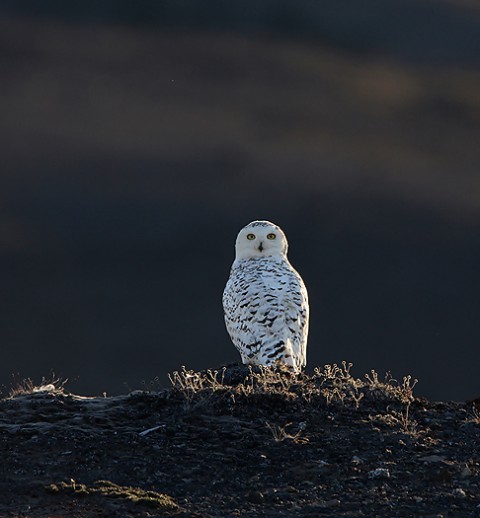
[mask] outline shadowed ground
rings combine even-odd
[[[181,371],[172,375],[173,388],[156,391],[148,390],[115,397],[87,398],[71,394],[55,385],[18,387],[13,395],[0,401],[0,440],[1,450],[0,515],[7,517],[87,516],[142,517],[170,514],[187,517],[264,516],[346,517],[371,516],[438,516],[461,517],[476,516],[480,503],[479,412],[475,404],[433,402],[413,397],[414,380],[407,376],[400,382],[390,379],[380,380],[373,371],[361,380],[351,376],[349,365],[317,368],[312,376],[292,377],[289,373],[232,366],[216,372]]]

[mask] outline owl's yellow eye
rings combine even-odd
[[[267,235],[267,239],[272,240],[276,239],[276,234],[272,233],[270,233]]]
[[[251,234],[247,234],[247,239],[249,240],[253,240],[255,239],[255,235],[250,233]]]

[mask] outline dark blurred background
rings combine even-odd
[[[407,373],[421,380],[415,392],[436,399],[467,399],[479,396],[480,324],[480,7],[477,1],[340,0],[211,2],[178,0],[73,2],[0,1],[0,383],[6,393],[13,377],[39,379],[52,373],[70,379],[69,389],[85,394],[120,393],[157,377],[167,385],[166,373],[183,365],[200,370],[240,359],[225,332],[220,298],[234,254],[234,240],[239,229],[253,219],[269,219],[282,226],[290,240],[290,259],[303,276],[311,297],[311,327],[307,367],[345,360],[355,363],[353,373],[360,376],[372,369],[400,378]]]

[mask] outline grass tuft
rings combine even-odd
[[[98,496],[112,498],[122,499],[135,504],[151,507],[166,513],[173,513],[179,510],[178,504],[168,495],[154,491],[144,490],[139,488],[119,485],[107,480],[99,480],[90,486],[77,482],[73,479],[67,482],[61,482],[57,484],[52,484],[47,487],[47,490],[53,493],[73,494],[77,496]]]
[[[276,367],[248,366],[225,367],[220,370],[210,370],[198,372],[184,368],[169,375],[172,386],[172,394],[180,395],[186,407],[196,410],[207,405],[215,404],[222,400],[228,400],[230,407],[235,407],[236,403],[255,403],[259,409],[264,404],[280,408],[290,404],[305,405],[312,405],[316,408],[334,406],[361,409],[364,403],[370,408],[375,407],[386,411],[387,418],[384,423],[398,428],[405,433],[415,433],[416,423],[411,417],[411,406],[414,401],[413,390],[418,380],[406,375],[400,383],[388,373],[381,379],[376,371],[372,370],[362,378],[355,378],[351,372],[353,364],[343,361],[340,365],[336,364],[315,368],[312,375],[304,374],[293,374],[287,369],[281,366]],[[275,439],[288,438],[289,434],[276,429],[270,429]]]
[[[49,378],[42,377],[42,380],[40,384],[35,384],[31,378],[27,378],[20,381],[13,380],[12,386],[9,391],[9,397],[12,398],[23,395],[27,395],[31,394],[40,393],[63,394],[65,385],[68,381],[68,379],[57,378],[53,373]]]

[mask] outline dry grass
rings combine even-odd
[[[467,420],[468,423],[473,423],[479,425],[480,425],[480,411],[479,407],[475,404],[473,404],[472,407],[471,414],[470,414],[468,419]]]
[[[9,391],[9,397],[11,398],[23,395],[49,392],[47,393],[59,394],[64,392],[64,387],[68,380],[69,379],[64,379],[58,378],[52,373],[50,377],[42,377],[41,383],[37,384],[30,378],[27,378],[20,381],[14,379],[11,387]]]
[[[232,412],[236,408],[245,411],[253,410],[268,413],[296,405],[299,422],[295,423],[297,432],[286,431],[293,423],[272,424],[266,420],[265,424],[276,442],[288,440],[301,444],[308,440],[301,435],[304,430],[302,418],[314,410],[331,407],[336,410],[351,409],[361,412],[367,411],[373,424],[395,428],[405,433],[416,434],[417,424],[411,416],[411,406],[415,399],[412,392],[418,381],[407,375],[399,382],[387,373],[382,381],[376,371],[372,370],[361,378],[354,377],[351,372],[353,364],[343,361],[340,365],[336,364],[313,368],[313,374],[294,374],[283,366],[272,367],[256,366],[231,366],[216,370],[196,371],[183,368],[168,375],[172,389],[161,391],[167,399],[175,398],[184,411],[195,413],[216,405],[227,406]],[[9,393],[9,398],[38,393],[63,394],[66,381],[52,375],[37,384],[29,378],[14,383]],[[143,392],[158,393],[159,379],[145,385]],[[474,408],[471,422],[480,422],[479,410]]]
[[[354,377],[351,373],[352,364],[344,361],[339,365],[335,364],[315,368],[312,375],[303,374],[295,375],[281,366],[275,368],[259,366],[239,368],[243,374],[231,377],[231,368],[198,372],[184,368],[169,375],[172,386],[172,394],[180,394],[184,399],[184,404],[194,409],[211,403],[217,395],[228,400],[232,406],[240,402],[260,402],[265,401],[279,405],[297,404],[303,406],[349,408],[360,410],[363,403],[366,409],[372,406],[382,409],[383,414],[373,415],[372,420],[383,419],[383,423],[397,428],[406,433],[416,433],[416,423],[411,417],[411,405],[414,400],[413,390],[418,381],[407,375],[399,382],[388,373],[382,381],[374,370],[367,374],[362,379]],[[302,429],[296,434],[287,433],[286,429],[291,423],[282,427],[266,424],[276,441],[290,439],[298,442]]]
[[[62,482],[48,486],[48,490],[53,493],[73,494],[79,496],[88,496],[90,495],[117,499],[126,501],[145,506],[152,507],[164,514],[177,512],[179,508],[176,502],[168,495],[152,491],[148,491],[135,487],[119,485],[107,480],[102,480],[96,481],[92,486],[76,482],[73,478],[68,482]]]
[[[292,423],[287,423],[284,427],[280,426],[267,422],[266,426],[271,432],[275,442],[291,441],[297,444],[305,444],[309,442],[308,438],[301,436],[306,427],[306,423],[302,422],[299,424],[297,432],[293,434],[286,431],[288,427],[292,426]]]

